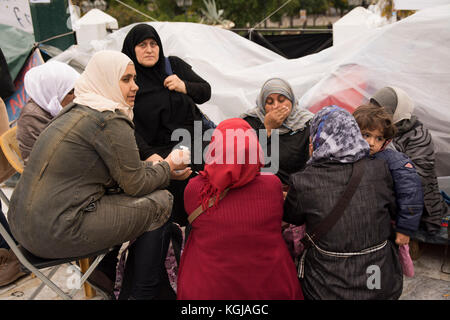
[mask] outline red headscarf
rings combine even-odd
[[[206,154],[204,171],[199,172],[209,181],[201,190],[202,206],[204,210],[208,207],[209,200],[215,197],[215,206],[218,203],[220,194],[227,188],[237,188],[245,185],[254,179],[260,172],[260,168],[264,166],[264,155],[255,132],[252,128],[245,120],[238,118],[233,118],[221,122],[215,130]]]

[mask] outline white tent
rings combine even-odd
[[[369,31],[373,29],[387,24],[388,22],[386,19],[374,13],[373,12],[362,7],[356,7],[333,24],[333,44],[336,45],[340,44],[346,41],[350,41],[353,39],[365,34]]]
[[[90,41],[95,40],[104,39],[107,35],[107,29],[115,30],[118,29],[118,24],[117,20],[113,17],[109,15],[98,9],[92,9],[81,18],[77,20],[73,23],[73,28],[76,32],[77,43],[81,45],[89,44]]]
[[[415,113],[432,134],[435,146],[438,176],[450,175],[450,40],[450,5],[421,11],[401,21],[371,30],[362,36],[306,57],[288,60],[230,31],[200,24],[186,23],[153,22],[148,23],[156,28],[162,40],[165,54],[179,56],[193,66],[195,71],[212,85],[212,98],[198,107],[217,123],[231,117],[237,117],[247,109],[255,106],[256,97],[264,81],[271,77],[285,78],[292,86],[301,106],[308,108],[314,112],[326,105],[334,103],[351,110],[367,100],[379,88],[391,85],[404,89],[416,103]],[[124,38],[133,25],[129,25],[107,36],[104,40],[94,41],[87,47],[73,46],[68,50],[56,57],[57,60],[85,65],[94,52],[102,49],[121,50]]]
[[[450,0],[394,0],[394,9],[397,10],[419,10],[443,5],[450,4]]]

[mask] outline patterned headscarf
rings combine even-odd
[[[289,83],[282,79],[278,78],[271,78],[264,83],[258,96],[256,101],[257,107],[247,111],[239,117],[243,118],[247,116],[258,117],[261,122],[264,123],[264,119],[266,114],[265,107],[267,97],[271,94],[275,93],[284,95],[292,104],[292,110],[279,129],[279,134],[284,134],[291,131],[303,130],[307,123],[314,115],[309,111],[299,107],[298,102]]]
[[[327,161],[336,161],[342,163],[353,163],[369,155],[370,148],[368,144],[362,136],[357,123],[353,116],[347,111],[337,106],[333,105],[322,109],[317,113],[311,121],[310,128],[310,135],[313,146],[313,153],[311,157],[308,161],[308,164],[312,164]]]

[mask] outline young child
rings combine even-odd
[[[435,170],[435,161],[433,140],[431,135],[427,129],[413,113],[415,107],[413,101],[404,90],[396,87],[384,87],[377,91],[370,100],[370,103],[383,108],[392,116],[393,123],[397,129],[397,132],[390,147],[394,147],[398,151],[406,154],[412,161],[421,180],[422,184],[424,199],[424,206],[420,229],[423,229],[429,235],[433,236],[440,232],[442,219],[447,215],[448,208],[443,199],[440,193]]]
[[[417,230],[419,226],[424,204],[421,181],[411,160],[404,154],[391,149],[384,149],[396,134],[396,128],[392,120],[392,116],[383,109],[374,105],[362,105],[355,110],[353,115],[360,128],[363,138],[369,143],[371,156],[384,159],[387,163],[393,179],[396,196],[397,214],[395,224],[396,238],[395,242],[400,246],[408,244],[411,235]]]

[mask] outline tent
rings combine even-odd
[[[91,40],[102,39],[107,35],[107,29],[114,30],[118,29],[118,23],[116,19],[109,15],[98,9],[92,9],[83,16],[83,17],[75,21],[73,25],[74,29],[76,32],[77,43],[81,45],[88,44]]]
[[[33,34],[11,26],[0,24],[0,46],[5,57],[9,73],[14,82],[15,92],[5,100],[9,121],[12,121],[18,118],[21,109],[29,98],[24,89],[24,84],[23,80],[26,72],[34,66],[44,63],[44,60],[40,53],[39,49],[34,47],[34,38]]]
[[[394,6],[395,10],[420,10],[428,8],[450,4],[450,0],[394,0]]]
[[[34,36],[30,33],[9,25],[0,24],[0,46],[6,59],[12,80],[16,78],[22,68],[33,48],[34,42]]]
[[[333,44],[336,45],[353,39],[364,35],[372,29],[388,24],[387,19],[382,17],[363,7],[356,7],[349,12],[333,24]]]

